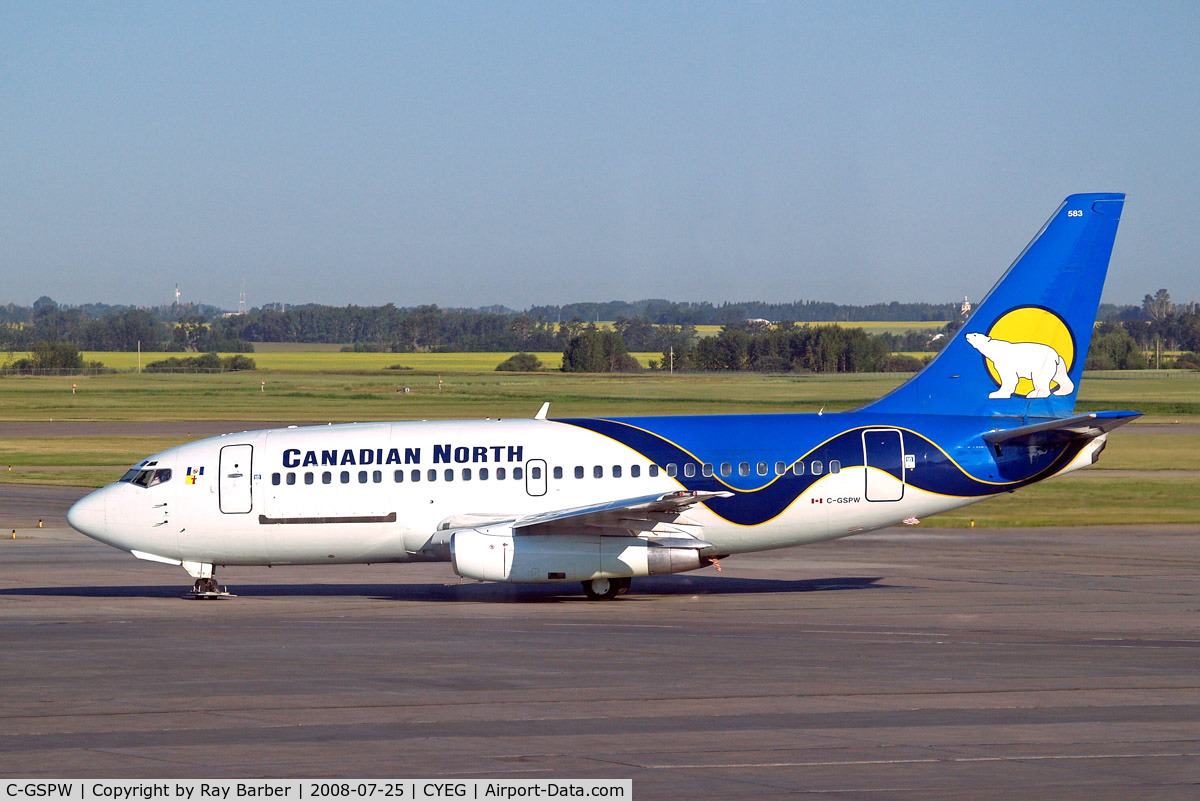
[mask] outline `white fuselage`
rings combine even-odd
[[[612,439],[577,427],[546,420],[479,421],[346,424],[246,432],[202,440],[161,452],[142,463],[152,470],[171,470],[170,479],[146,487],[126,480],[93,493],[72,510],[71,523],[88,535],[144,558],[223,565],[271,565],[423,561],[449,558],[439,532],[505,516],[515,517],[682,489],[682,482],[668,474],[672,466],[651,464],[643,455]],[[906,485],[891,504],[864,501],[865,468],[861,465],[830,472],[829,465],[808,465],[807,471],[822,470],[821,477],[781,513],[756,525],[736,525],[698,504],[662,530],[693,532],[725,554],[763,550],[836,538],[965,505],[981,498],[948,497]],[[897,481],[893,476],[875,471],[870,481]],[[750,471],[762,470],[753,454],[747,454]],[[761,483],[771,482],[776,468],[771,462]]]

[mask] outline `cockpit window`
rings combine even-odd
[[[143,460],[132,467],[122,475],[118,482],[131,482],[146,467],[155,463],[149,463]]]
[[[130,480],[133,485],[148,488],[169,481],[173,472],[169,469],[142,469]]]

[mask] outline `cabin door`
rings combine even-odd
[[[222,512],[228,514],[241,514],[250,513],[252,506],[252,491],[251,486],[253,445],[246,444],[226,446],[221,449],[220,453],[218,490],[219,496],[219,505]]]
[[[903,434],[899,429],[866,429],[862,435],[865,471],[865,497],[867,501],[878,502],[893,502],[903,499],[905,480]]]

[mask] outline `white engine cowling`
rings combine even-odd
[[[502,582],[540,583],[654,575],[692,570],[709,565],[711,561],[701,555],[699,547],[678,547],[632,537],[565,534],[540,535],[514,534],[510,527],[487,527],[455,532],[451,540],[451,563],[456,573],[464,578]]]

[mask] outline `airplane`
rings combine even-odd
[[[545,404],[533,419],[333,424],[225,434],[170,448],[135,464],[119,480],[82,498],[68,511],[68,523],[80,532],[145,560],[182,566],[194,580],[192,598],[228,596],[215,579],[216,566],[448,562],[460,577],[482,581],[526,583],[581,582],[587,598],[605,601],[627,592],[634,577],[684,572],[717,564],[726,557],[846,537],[965,506],[1094,464],[1111,431],[1141,415],[1132,411],[1073,412],[1125,195],[1105,193],[1068,196],[936,358],[893,392],[856,410],[826,413],[550,419]]]

